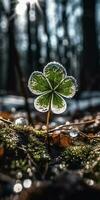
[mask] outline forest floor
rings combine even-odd
[[[87,198],[87,195],[91,196],[91,199],[99,200],[100,192],[100,111],[99,113],[100,107],[98,106],[90,106],[84,110],[78,109],[72,114],[71,112],[62,116],[51,116],[51,118],[48,135],[49,135],[49,146],[48,144],[46,128],[45,123],[45,118],[42,114],[35,112],[32,113],[32,116],[34,116],[33,125],[28,125],[26,115],[24,111],[15,111],[13,107],[11,112],[4,111],[0,113],[0,200],[35,200],[39,199],[47,200],[52,199],[63,200],[68,199],[75,200]],[[24,125],[22,120],[20,124],[15,123],[18,118],[24,118],[26,123]]]

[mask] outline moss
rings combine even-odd
[[[18,138],[15,131],[8,127],[7,127],[0,129],[0,139],[1,143],[7,146],[7,148],[14,149],[16,148],[18,140]]]
[[[99,168],[100,164],[100,145],[97,145],[93,147],[88,157],[88,159],[85,167],[87,170],[91,170],[98,171],[100,172],[100,166]]]
[[[45,137],[44,131],[39,130],[41,131],[35,129],[31,126],[23,126],[11,124],[12,125],[8,126],[14,130],[19,133],[20,132],[21,133],[32,134],[38,137]]]
[[[16,160],[12,160],[11,164],[11,168],[12,170],[16,170],[17,172],[17,170],[22,171],[23,171],[23,172],[27,170],[28,166],[28,164],[26,160],[18,159]]]
[[[50,159],[50,154],[49,156],[45,141],[42,140],[42,141],[37,138],[38,137],[32,137],[34,136],[30,135],[28,141],[28,147],[29,151],[32,155],[33,159],[37,162],[45,161],[49,161]]]
[[[91,149],[89,145],[84,145],[80,144],[82,145],[72,146],[71,146],[67,148],[66,149],[62,154],[63,158],[66,162],[68,166],[68,168],[74,168],[74,169],[83,167],[85,162],[86,162],[87,156],[89,155],[90,149]]]
[[[59,172],[60,174],[62,170],[75,169],[82,169],[84,178],[91,178],[96,181],[96,183],[100,182],[100,141],[95,139],[87,143],[85,140],[85,142],[81,141],[74,142],[74,144],[67,147],[67,148],[63,149],[58,146],[58,147],[53,144],[51,146],[51,152],[48,152],[48,150],[46,140],[46,135],[44,131],[40,131],[36,130],[31,126],[24,126],[7,125],[9,126],[2,127],[0,130],[0,144],[4,144],[3,145],[5,149],[5,153],[4,156],[0,158],[0,163],[2,171],[4,169],[3,168],[8,170],[11,175],[12,171],[16,174],[17,170],[21,171],[26,174],[27,172],[27,168],[31,167],[30,168],[38,166],[38,168],[40,172],[41,175],[44,170],[47,163],[48,165],[48,169],[57,167],[56,164],[58,164]],[[59,162],[55,164],[56,159],[60,160],[59,161]],[[48,176],[50,179],[50,172]],[[61,169],[59,168],[61,165]]]

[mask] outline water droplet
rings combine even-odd
[[[68,121],[66,121],[66,125],[70,125],[70,122]]]
[[[46,130],[47,128],[44,124],[42,127],[42,130]]]
[[[36,131],[37,130],[41,129],[41,124],[36,124],[35,127]]]
[[[27,171],[27,173],[30,173],[31,172],[31,168],[28,168]]]
[[[25,188],[30,188],[32,184],[32,181],[29,179],[25,179],[23,182],[24,189]]]
[[[39,181],[36,182],[36,187],[40,187],[41,186],[41,182]]]
[[[65,122],[65,118],[63,117],[57,117],[56,122],[59,124],[64,124]]]
[[[65,167],[65,164],[59,164],[59,168],[62,170],[65,169],[66,165]]]
[[[69,134],[70,136],[70,137],[74,138],[78,136],[78,134],[79,134],[77,130],[70,130]]]
[[[16,108],[14,107],[11,108],[11,113],[15,114],[14,113],[16,112]]]
[[[21,192],[23,188],[21,183],[16,183],[13,188],[13,191],[16,193],[20,193]]]
[[[58,135],[62,132],[60,130],[56,130],[55,133],[56,134]]]
[[[53,121],[53,122],[50,123],[50,128],[52,128],[56,126],[57,124],[57,123]]]
[[[52,172],[54,175],[58,175],[59,173],[58,167],[56,166],[52,168]]]
[[[15,120],[15,125],[22,125],[20,126],[28,125],[28,120],[24,118],[19,118]]]
[[[19,180],[20,179],[22,178],[22,172],[18,172],[16,176]]]
[[[31,178],[33,175],[32,170],[33,169],[29,168],[28,167],[27,172]]]
[[[94,185],[94,180],[90,179],[86,179],[85,182],[89,185],[91,186]]]

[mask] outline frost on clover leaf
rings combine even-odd
[[[33,94],[38,95],[38,96],[34,101],[34,106],[38,111],[42,112],[46,112],[50,110],[54,113],[57,114],[63,113],[66,109],[67,108],[67,104],[65,100],[66,99],[72,98],[75,95],[77,86],[75,78],[71,76],[67,76],[67,73],[64,67],[60,64],[56,62],[50,62],[44,67],[43,72],[34,71],[31,75],[28,82],[28,86],[30,90]]]

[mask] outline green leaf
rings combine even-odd
[[[77,86],[76,83],[76,79],[75,81],[74,77],[70,76],[67,76],[60,84],[56,89],[57,92],[61,95],[67,98],[71,98],[75,95]]]
[[[52,96],[51,107],[52,112],[56,114],[58,114],[62,113],[66,110],[67,106],[66,102],[65,101],[61,96],[56,93],[55,92]]]
[[[45,66],[44,71],[43,70],[45,76],[49,81],[53,89],[56,87],[57,87],[57,86],[62,80],[63,79],[64,79],[66,75],[66,71],[64,67],[60,64],[56,62],[51,62],[49,63]]]
[[[41,95],[34,100],[34,106],[36,109],[37,110],[41,112],[47,112],[49,110],[49,106],[51,102],[50,103],[52,95],[52,94],[53,93],[49,92],[48,93]]]
[[[28,82],[28,86],[30,90],[33,94],[39,95],[47,91],[51,90],[50,86],[47,80],[43,74],[43,73],[36,71],[32,73],[30,77]]]

